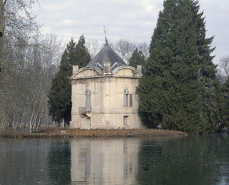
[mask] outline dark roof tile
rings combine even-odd
[[[106,44],[98,54],[90,61],[86,67],[98,67],[102,69],[103,69],[103,63],[106,62],[110,62],[110,66],[114,68],[111,69],[115,69],[117,67],[122,66],[126,66],[127,64],[116,54],[108,44]],[[115,65],[115,66],[112,65],[116,64]]]

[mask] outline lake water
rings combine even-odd
[[[180,138],[138,138],[104,139],[6,139],[0,138],[0,185],[13,185],[58,184],[62,185],[95,184],[99,185],[106,184],[116,184],[114,185],[130,184],[149,185],[147,184],[164,185],[220,185],[229,184],[229,138],[227,134],[219,135],[197,136],[191,136]]]

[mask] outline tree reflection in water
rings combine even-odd
[[[138,162],[140,167],[138,173],[138,184],[172,185],[180,184],[185,185],[198,185],[209,184],[213,185],[224,184],[229,184],[229,141],[227,135],[209,135],[207,136],[199,136],[176,139],[176,140],[167,139],[151,140],[142,140],[141,147],[139,153]]]
[[[49,148],[49,153],[47,162],[48,164],[48,173],[52,180],[52,184],[61,184],[66,185],[71,184],[71,150],[69,142],[69,140],[52,140],[52,147]]]

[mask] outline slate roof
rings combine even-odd
[[[116,54],[108,44],[106,44],[98,54],[90,61],[86,67],[99,67],[97,68],[103,69],[103,63],[106,62],[110,62],[110,66],[112,69],[112,70],[120,66],[126,66],[127,64]]]

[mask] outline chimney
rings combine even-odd
[[[77,65],[73,65],[73,73],[72,74],[76,73],[79,69],[79,66]]]
[[[137,71],[139,71],[142,75],[142,65],[137,65]]]

